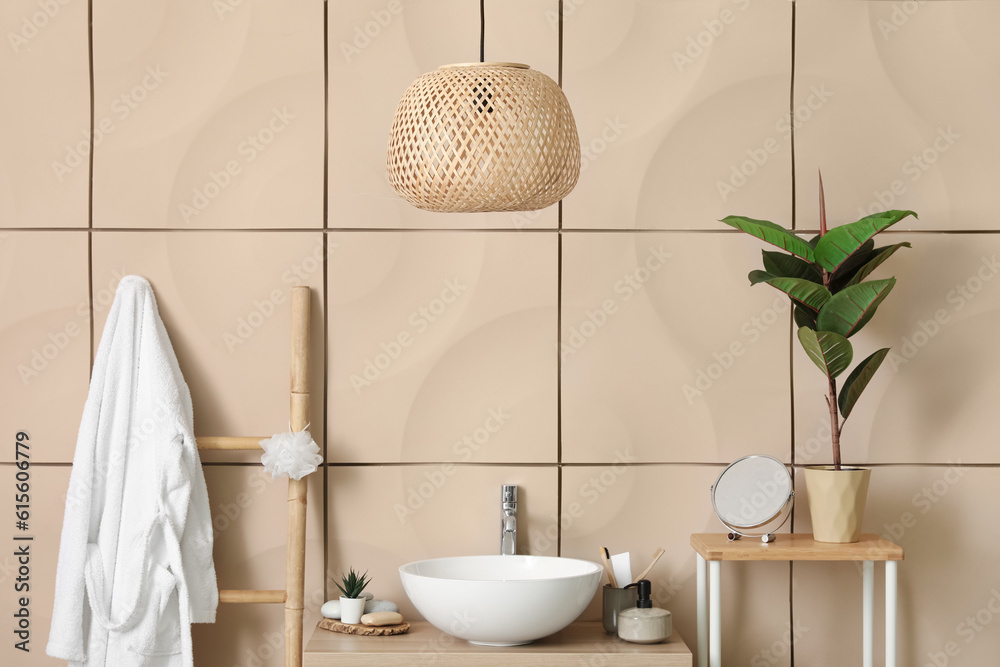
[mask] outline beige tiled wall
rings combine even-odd
[[[367,568],[376,594],[394,599],[413,617],[395,569],[409,559],[496,551],[499,485],[521,486],[521,551],[595,559],[599,544],[644,560],[659,546],[667,552],[651,573],[657,603],[673,611],[677,631],[694,645],[695,565],[688,534],[718,530],[707,491],[724,464],[746,453],[767,453],[799,466],[828,460],[820,379],[792,339],[787,306],[766,288],[746,286],[761,246],[715,222],[733,212],[816,230],[816,170],[823,169],[831,219],[841,224],[884,206],[920,212],[892,235],[915,246],[892,259],[899,285],[857,341],[859,349],[892,344],[893,353],[843,432],[846,459],[874,466],[866,528],[905,546],[900,576],[900,664],[983,667],[1000,652],[994,609],[1000,596],[1000,546],[991,528],[1000,472],[994,416],[1000,359],[994,350],[1000,307],[997,220],[992,207],[1000,148],[1000,48],[995,36],[1000,4],[992,1],[716,0],[515,0],[487,3],[486,59],[524,61],[562,82],[576,115],[585,160],[579,186],[560,206],[525,214],[442,215],[418,211],[395,198],[384,176],[384,147],[395,104],[406,85],[422,71],[478,57],[478,4],[467,0],[221,0],[210,3],[12,0],[0,8],[0,72],[7,94],[0,111],[0,401],[3,544],[12,545],[13,437],[21,429],[32,437],[32,651],[15,651],[8,631],[14,604],[12,560],[0,559],[0,664],[56,665],[44,655],[65,492],[94,349],[119,279],[129,272],[149,277],[193,395],[198,435],[266,435],[287,428],[288,287],[313,287],[312,432],[325,450],[325,466],[311,479],[307,545],[306,636],[343,567]],[[851,565],[744,564],[725,568],[725,664],[841,667],[860,653],[860,575]],[[245,456],[205,455],[221,586],[279,588],[283,579],[284,489]],[[195,628],[198,665],[281,665],[281,610],[223,606],[216,625]],[[809,532],[808,496],[800,492],[791,530]]]

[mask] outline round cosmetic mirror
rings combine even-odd
[[[785,465],[775,458],[764,455],[750,455],[737,460],[725,468],[711,488],[713,507],[721,522],[730,530],[729,539],[734,540],[744,536],[760,537],[765,542],[773,541],[775,532],[788,518],[793,500],[792,479]]]

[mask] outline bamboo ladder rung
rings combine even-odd
[[[256,437],[234,437],[212,436],[196,437],[198,449],[205,450],[227,450],[231,451],[244,450],[257,450],[261,449],[259,442],[270,436]]]
[[[248,604],[266,603],[283,604],[286,600],[286,590],[235,589],[219,591],[219,598],[221,603]]]

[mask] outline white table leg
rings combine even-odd
[[[721,610],[721,561],[714,560],[709,563],[709,591],[710,595],[709,612],[709,638],[710,642],[709,659],[709,667],[722,667]]]
[[[896,667],[897,631],[897,601],[898,597],[897,576],[897,561],[886,561],[885,568],[886,603],[886,626],[885,630],[886,656],[885,667]]]
[[[697,620],[698,634],[697,643],[699,667],[708,667],[708,619],[707,596],[707,584],[706,561],[701,555],[697,553]]]
[[[874,667],[874,647],[873,643],[874,625],[874,561],[863,561],[863,667]]]

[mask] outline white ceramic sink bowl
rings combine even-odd
[[[594,597],[603,569],[595,562],[560,557],[484,555],[433,559],[413,562],[399,567],[401,580],[409,599],[426,620],[442,631],[477,644],[504,646],[525,644],[559,631],[575,620]]]

